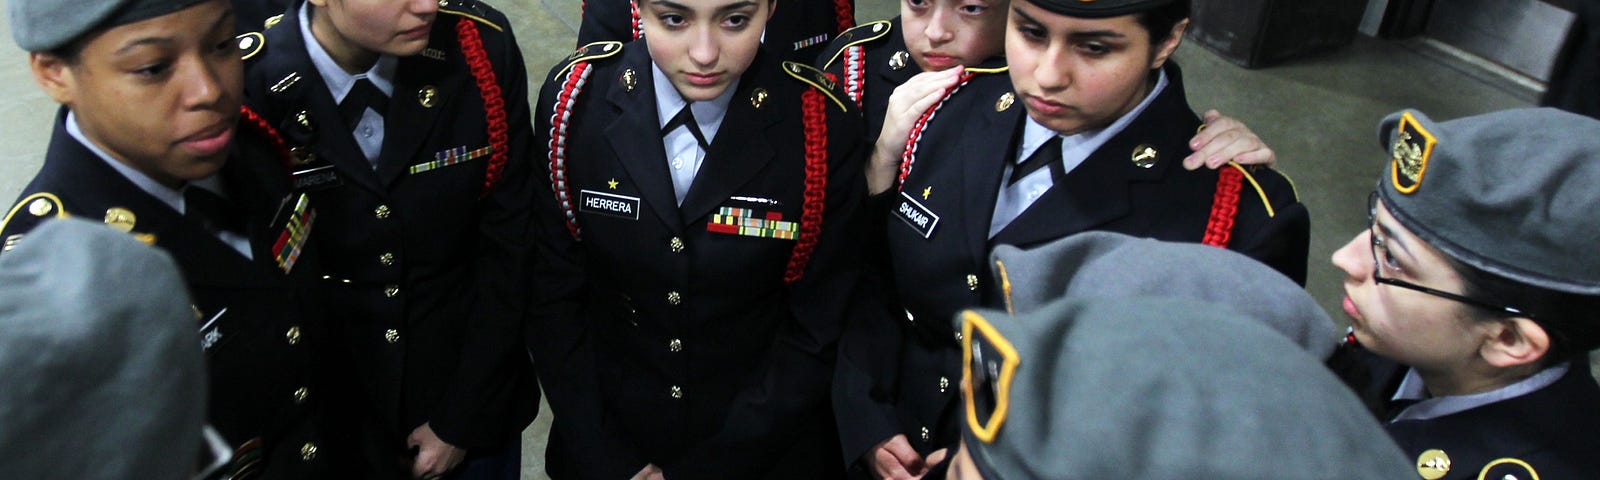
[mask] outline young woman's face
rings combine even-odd
[[[418,54],[428,45],[433,24],[440,4],[437,0],[309,0],[317,8],[317,14],[326,17],[313,19],[313,23],[327,22],[329,35],[325,36],[319,32],[318,39],[334,45],[324,45],[336,58],[348,55],[361,56],[391,55],[404,57]]]
[[[233,30],[234,16],[229,1],[211,0],[159,17],[111,28],[88,39],[74,61],[36,52],[30,58],[35,77],[52,97],[69,107],[90,140],[117,159],[169,187],[215,174],[225,161],[240,112],[243,68]]]
[[[1375,206],[1373,227],[1359,234],[1333,255],[1332,262],[1345,273],[1343,310],[1350,319],[1354,335],[1362,345],[1377,354],[1423,370],[1443,371],[1463,364],[1477,355],[1492,323],[1474,319],[1471,305],[1397,286],[1377,283],[1373,276],[1376,270],[1383,278],[1400,280],[1451,293],[1463,293],[1464,283],[1442,253],[1405,229],[1379,201]]]
[[[1008,0],[901,0],[902,35],[911,57],[923,71],[940,71],[959,65],[972,66],[1003,53],[1004,43],[1003,38],[1006,21]]]
[[[1108,125],[1137,106],[1150,90],[1148,80],[1152,69],[1160,68],[1177,47],[1187,20],[1174,27],[1174,35],[1152,49],[1151,36],[1133,15],[1095,19],[1076,18],[1053,13],[1023,1],[1012,2],[1006,36],[1005,52],[1013,85],[1032,119],[1060,134],[1072,134]]]
[[[645,22],[646,40],[652,60],[668,77],[681,96],[688,101],[703,101],[715,99],[729,88],[752,64],[761,44],[761,36],[772,11],[772,0],[639,0],[641,20]]]

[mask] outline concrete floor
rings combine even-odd
[[[1414,42],[1393,42],[1362,38],[1343,50],[1260,70],[1241,69],[1190,43],[1181,48],[1176,58],[1185,69],[1190,99],[1197,111],[1215,107],[1246,122],[1278,152],[1280,169],[1296,180],[1301,198],[1313,214],[1309,289],[1331,312],[1339,312],[1340,274],[1328,264],[1329,255],[1365,225],[1364,201],[1387,155],[1375,142],[1376,123],[1383,115],[1404,107],[1418,108],[1439,120],[1530,104],[1531,93],[1498,86],[1464,63],[1428,54]],[[0,29],[0,98],[0,142],[13,152],[0,162],[0,197],[8,205],[39,167],[56,107],[31,81],[25,55],[12,44],[8,25]],[[580,14],[578,0],[490,0],[511,18],[530,71],[530,82],[539,83],[553,64],[572,50]],[[525,434],[524,479],[543,478],[542,455],[549,416],[544,414]],[[858,0],[859,20],[887,19],[898,11],[893,0]]]

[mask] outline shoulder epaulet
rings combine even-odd
[[[849,109],[836,93],[837,82],[829,78],[827,74],[811,66],[796,62],[786,61],[782,63],[784,72],[794,78],[813,87],[826,96],[842,110],[848,111]]]
[[[578,63],[614,56],[622,51],[623,43],[616,41],[602,41],[588,44],[580,47],[562,60],[563,66],[554,77],[558,79],[563,78],[568,70]]]
[[[247,61],[259,55],[260,52],[264,50],[266,42],[263,34],[259,32],[251,32],[238,35],[236,38],[242,61]]]
[[[822,65],[824,69],[831,67],[848,48],[861,45],[886,37],[892,31],[892,22],[881,20],[860,25],[841,33],[834,44],[836,49],[829,54],[829,60]]]
[[[1269,217],[1274,217],[1276,212],[1272,201],[1272,197],[1257,178],[1257,173],[1264,170],[1283,178],[1288,185],[1295,201],[1299,201],[1297,188],[1292,180],[1285,174],[1269,167],[1257,165],[1242,166],[1231,161],[1228,165],[1242,173],[1242,179],[1251,186],[1260,199]]]
[[[61,201],[56,195],[45,192],[30,194],[18,201],[0,220],[0,232],[7,232],[14,218],[21,212],[26,212],[26,215],[18,219],[34,223],[51,218],[64,218],[69,217]],[[8,235],[2,240],[4,245],[0,245],[0,251],[8,251],[16,247],[24,234],[17,233]]]
[[[470,19],[483,24],[497,31],[504,32],[505,28],[498,24],[488,19],[488,13],[476,1],[449,0],[445,0],[440,3],[439,13],[454,15]]]
[[[964,72],[977,75],[982,75],[1007,73],[1009,69],[1009,65],[1001,65],[994,67],[971,67],[965,68]]]

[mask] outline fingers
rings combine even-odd
[[[911,478],[912,476],[893,454],[884,449],[875,449],[872,470],[876,478],[887,480],[903,480]]]
[[[906,437],[902,434],[892,438],[882,447],[892,455],[899,466],[911,475],[919,476],[925,473],[926,466],[921,456],[910,445]]]
[[[435,463],[436,459],[432,451],[428,449],[423,449],[416,457],[413,462],[411,471],[413,478],[424,479],[440,475],[442,472],[435,471]]]
[[[928,466],[936,466],[941,464],[946,458],[948,454],[948,448],[943,448],[930,453],[926,462]]]
[[[1271,165],[1276,161],[1275,154],[1257,135],[1241,122],[1230,117],[1224,116],[1214,110],[1210,110],[1205,113],[1206,126],[1191,139],[1190,146],[1195,152],[1182,160],[1184,168],[1192,170],[1203,166],[1212,169],[1218,168],[1230,162]]]

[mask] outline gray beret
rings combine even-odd
[[[31,52],[47,52],[62,47],[91,32],[161,16],[175,12],[207,0],[7,0],[12,36],[21,49]]]
[[[963,439],[982,476],[991,480],[1122,478],[1159,479],[1219,478],[1241,479],[1416,478],[1413,467],[1355,395],[1315,358],[1268,328],[1215,305],[1191,300],[1141,297],[1065,298],[1015,317],[999,311],[963,312],[968,375],[963,380],[964,400]]]
[[[1028,312],[1063,296],[1072,297],[1105,296],[1144,296],[1184,298],[1214,303],[1271,327],[1318,358],[1327,358],[1339,342],[1339,335],[1328,315],[1306,291],[1290,279],[1258,261],[1226,249],[1197,244],[1168,242],[1138,238],[1118,233],[1091,231],[1070,236],[1029,250],[1000,245],[991,254],[991,264],[1002,287],[1009,284],[1009,291],[996,292],[1014,312]]]
[[[1553,108],[1508,110],[1437,123],[1418,111],[1392,113],[1380,123],[1379,139],[1388,156],[1377,190],[1384,204],[1403,226],[1452,259],[1513,281],[1552,290],[1583,295],[1600,295],[1600,257],[1589,253],[1600,233],[1600,121]]]
[[[1027,0],[1029,3],[1054,13],[1073,17],[1086,18],[1099,18],[1112,17],[1148,11],[1174,2],[1176,0]]]
[[[7,478],[187,478],[196,467],[205,415],[206,380],[196,322],[176,266],[167,254],[104,225],[75,219],[45,221],[14,249],[0,256],[0,462]]]

